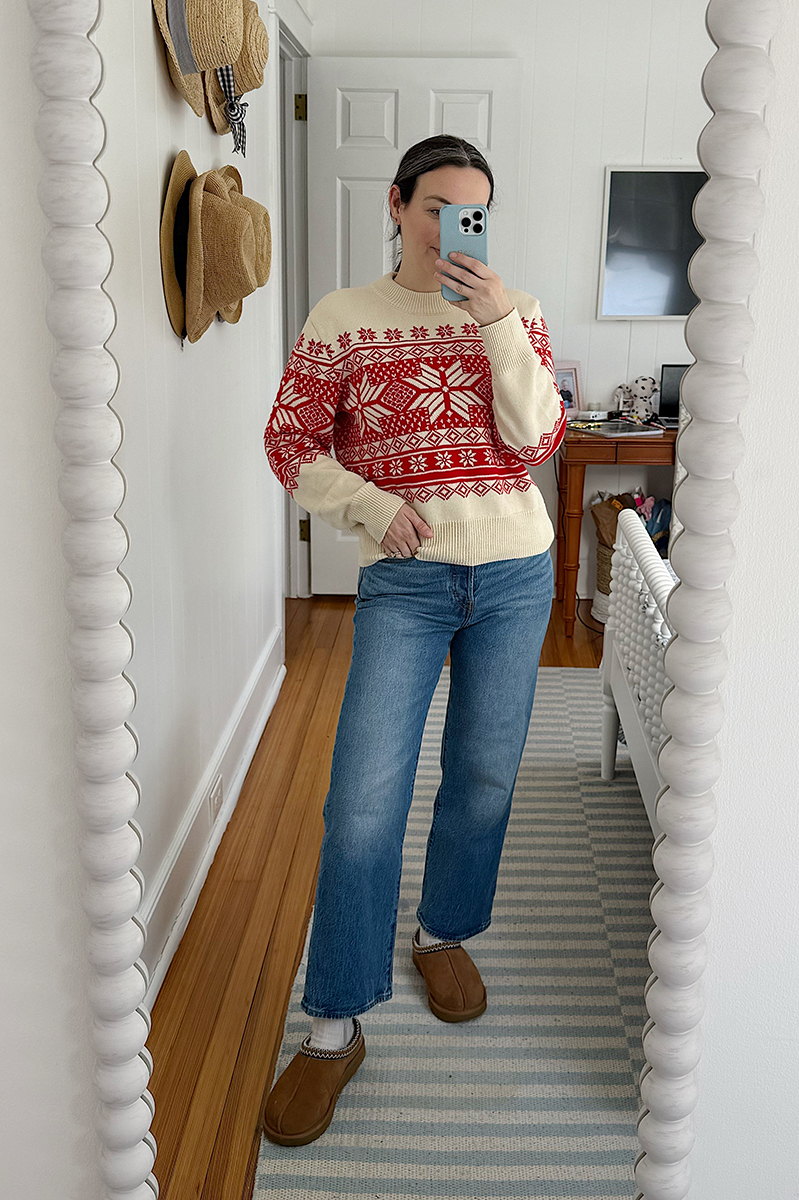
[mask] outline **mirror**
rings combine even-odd
[[[597,319],[656,320],[672,319],[684,321],[699,299],[691,290],[687,272],[688,262],[703,241],[693,222],[692,211],[695,195],[708,179],[704,172],[687,168],[615,168],[608,166],[606,170],[600,282],[598,293]]]
[[[126,722],[133,710],[134,692],[123,673],[131,654],[131,640],[121,620],[129,601],[128,584],[118,568],[127,551],[125,529],[114,517],[123,497],[108,406],[117,384],[117,365],[104,346],[115,323],[112,303],[101,287],[111,265],[109,247],[97,227],[109,201],[104,178],[93,165],[103,148],[102,97],[90,104],[100,84],[102,65],[88,33],[99,12],[96,4],[59,0],[28,0],[40,36],[31,56],[32,75],[44,99],[37,134],[44,161],[38,198],[50,225],[42,255],[56,290],[48,305],[48,324],[59,346],[53,365],[52,385],[64,404],[55,435],[65,461],[62,495],[71,519],[64,548],[74,573],[64,600],[75,627],[71,645],[75,674],[76,762],[81,775],[82,859],[86,870],[85,909],[91,925],[89,951],[95,976],[90,1001],[98,1066],[100,1173],[108,1195],[148,1200],[158,1193],[150,1093],[149,1015],[142,1005],[148,978],[139,958],[144,941],[138,909],[143,882],[136,868],[142,833],[133,819],[139,797],[130,771],[139,747]],[[655,928],[647,947],[654,974],[646,994],[644,1104],[637,1131],[642,1151],[634,1166],[639,1200],[678,1200],[687,1193],[702,1004],[699,988],[705,965],[703,932],[708,919],[706,886],[712,871],[710,837],[716,820],[712,787],[719,773],[715,741],[722,719],[717,690],[727,670],[721,638],[730,616],[725,584],[733,559],[728,529],[737,515],[737,494],[731,478],[743,451],[732,432],[749,385],[739,363],[751,340],[751,325],[741,318],[757,259],[749,244],[762,216],[762,195],[755,179],[769,152],[761,115],[773,83],[773,69],[765,49],[777,26],[778,4],[712,0],[707,11],[708,30],[718,47],[702,75],[706,101],[716,114],[699,134],[699,158],[710,179],[695,198],[694,217],[705,242],[691,261],[690,282],[701,302],[687,318],[687,338],[696,361],[683,380],[682,397],[689,417],[677,442],[681,477],[673,499],[681,526],[670,557],[681,581],[669,601],[668,617],[678,634],[669,648],[667,670],[675,685],[663,705],[663,721],[670,734],[659,761],[668,782],[657,813],[665,832],[653,850],[659,880],[650,899]],[[724,254],[731,240],[742,252],[732,264]]]

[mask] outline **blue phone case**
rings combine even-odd
[[[438,255],[445,263],[450,262],[454,265],[456,260],[449,260],[448,256],[451,251],[455,250],[475,258],[484,264],[488,265],[487,243],[488,209],[484,204],[465,205],[461,204],[443,205],[439,211],[440,250]],[[442,283],[441,290],[442,297],[451,301],[460,301],[464,299],[463,295]],[[481,213],[482,219],[474,217],[475,213]],[[446,266],[441,269],[446,274]],[[475,232],[476,227],[481,231]]]

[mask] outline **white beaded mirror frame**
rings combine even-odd
[[[137,915],[145,884],[136,866],[142,838],[134,817],[140,794],[130,771],[137,753],[137,739],[128,724],[136,693],[124,673],[132,655],[132,638],[122,622],[132,594],[119,568],[129,549],[126,531],[115,515],[124,497],[124,478],[112,460],[121,443],[121,426],[110,404],[118,383],[117,364],[105,347],[117,318],[103,285],[111,268],[111,249],[98,227],[109,201],[105,179],[93,165],[104,144],[104,122],[92,100],[103,75],[101,59],[89,35],[99,17],[99,0],[27,0],[39,34],[31,56],[32,77],[43,97],[35,134],[44,159],[37,195],[50,227],[41,253],[53,285],[45,320],[59,347],[52,363],[51,384],[62,403],[54,435],[64,460],[58,490],[69,517],[62,542],[71,573],[64,600],[74,627],[70,638],[84,885],[81,898],[90,923],[92,1047],[96,1057],[98,1168],[107,1200],[151,1200],[158,1195],[155,1142],[150,1129],[155,1104],[147,1086],[154,1065],[146,1045],[151,1017],[142,1002],[150,979],[140,957],[147,931]],[[700,301],[686,320],[686,339],[696,361],[683,376],[682,399],[691,419],[679,434],[674,511],[682,526],[673,543],[670,558],[680,581],[668,601],[668,620],[676,632],[666,651],[665,668],[674,685],[662,703],[662,721],[669,734],[658,757],[666,784],[658,799],[657,818],[663,831],[652,850],[658,878],[649,900],[655,925],[646,947],[652,972],[644,989],[649,1018],[642,1033],[646,1062],[640,1076],[639,1153],[634,1165],[637,1200],[681,1200],[688,1192],[704,1002],[702,990],[713,856],[710,839],[718,817],[713,787],[722,769],[715,740],[724,717],[718,689],[728,667],[722,636],[733,615],[725,585],[736,558],[729,530],[738,515],[739,497],[732,477],[745,452],[737,419],[750,390],[742,362],[755,330],[746,300],[758,282],[759,263],[751,242],[765,211],[758,177],[771,147],[762,112],[774,86],[774,68],[766,51],[780,19],[780,0],[709,0],[706,26],[717,48],[702,74],[704,94],[713,115],[697,140],[699,159],[709,178],[695,200],[694,220],[705,241],[691,260],[688,277]]]

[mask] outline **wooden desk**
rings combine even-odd
[[[626,437],[608,438],[567,430],[558,452],[558,515],[556,531],[557,545],[556,600],[564,600],[565,637],[573,637],[576,614],[576,596],[584,490],[585,470],[587,464],[636,463],[647,465],[674,464],[677,429],[668,429],[659,437]]]

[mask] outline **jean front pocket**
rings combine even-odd
[[[358,587],[358,599],[363,601],[391,591],[393,585],[392,580],[397,578],[396,570],[403,560],[388,557],[376,560],[367,566],[359,568]]]

